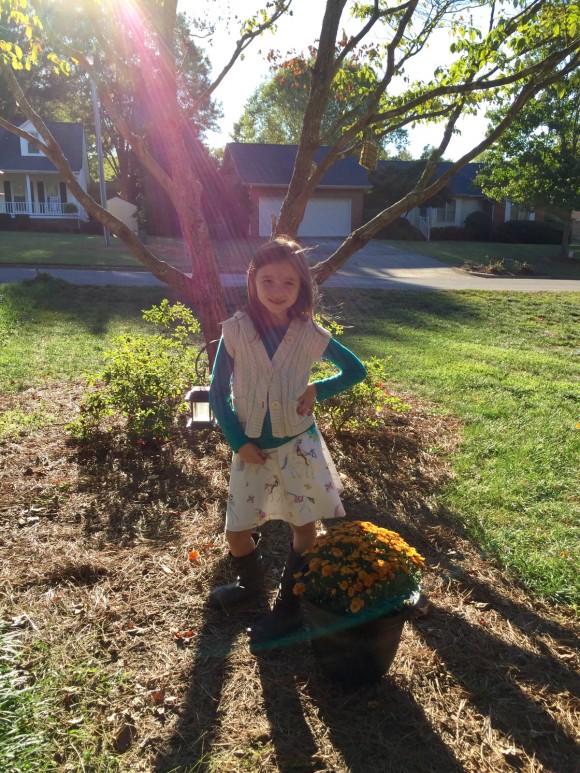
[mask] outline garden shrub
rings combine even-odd
[[[30,231],[30,216],[27,214],[16,214],[14,217],[14,226],[15,230],[26,231]]]
[[[490,239],[492,235],[493,226],[491,216],[483,211],[474,211],[465,217],[464,225],[467,237],[475,241],[486,241]]]
[[[78,418],[67,427],[76,438],[87,440],[106,429],[114,419],[124,418],[127,435],[133,440],[165,440],[170,436],[177,414],[185,411],[184,395],[187,388],[196,382],[195,365],[200,349],[200,326],[190,310],[181,303],[171,304],[165,299],[161,304],[143,312],[143,319],[154,326],[158,332],[147,334],[127,334],[116,337],[113,348],[104,354],[105,365],[102,371],[88,378],[89,390],[83,397]]]
[[[393,414],[407,413],[411,408],[399,398],[391,394],[385,385],[388,379],[387,359],[373,357],[363,362],[368,372],[366,378],[346,391],[324,401],[317,406],[316,415],[321,424],[327,424],[336,432],[346,429],[377,429],[384,425]],[[314,378],[324,378],[333,374],[333,367],[324,361],[315,367]]]
[[[448,241],[465,241],[470,239],[469,235],[465,228],[456,226],[446,226],[442,227],[432,227],[430,230],[430,240],[433,241],[437,240]]]
[[[0,213],[0,230],[10,230],[12,227],[12,216],[8,213]]]
[[[561,244],[563,230],[561,224],[540,221],[510,220],[499,225],[494,229],[493,240],[497,242],[529,244]]]

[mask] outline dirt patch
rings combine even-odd
[[[63,425],[74,415],[80,385],[32,390],[17,397],[0,396],[0,410],[50,405],[57,423],[0,443],[0,550],[2,615],[21,627],[26,655],[24,666],[33,678],[48,667],[57,675],[49,724],[54,742],[51,753],[60,770],[78,770],[79,755],[110,755],[110,771],[325,771],[329,773],[416,772],[576,771],[578,762],[578,624],[571,614],[533,599],[485,558],[435,504],[435,495],[450,474],[445,462],[460,434],[458,423],[415,403],[409,416],[395,417],[381,434],[325,436],[347,488],[344,500],[349,517],[364,518],[400,532],[428,558],[423,600],[406,630],[391,673],[376,687],[347,691],[328,682],[317,668],[307,641],[298,641],[281,651],[257,658],[249,654],[244,627],[267,607],[268,598],[226,617],[204,606],[210,587],[232,575],[222,534],[230,452],[218,433],[194,437],[181,430],[164,447],[131,446],[105,438],[84,450],[69,441]],[[270,597],[274,593],[287,549],[288,531],[274,522],[263,527]]]

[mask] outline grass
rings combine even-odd
[[[18,263],[26,266],[45,265],[96,266],[141,266],[139,262],[121,242],[114,243],[109,247],[105,247],[103,235],[66,234],[0,231],[0,264]]]
[[[577,482],[580,453],[580,429],[578,411],[580,396],[578,353],[580,349],[580,294],[519,294],[468,292],[441,294],[387,294],[372,291],[355,294],[328,293],[333,305],[343,304],[345,318],[358,320],[348,339],[360,356],[387,356],[395,390],[409,390],[465,422],[462,445],[453,460],[455,476],[438,503],[469,529],[478,542],[535,591],[556,601],[577,604],[580,600],[578,570],[580,513]]]
[[[38,771],[36,764],[39,753],[45,743],[42,738],[36,723],[43,704],[38,687],[29,685],[20,666],[23,648],[20,639],[20,631],[4,621],[0,621],[0,769],[7,771]]]
[[[97,369],[102,360],[102,354],[116,335],[142,327],[141,311],[160,301],[166,292],[161,288],[96,288],[89,286],[73,287],[62,280],[44,279],[42,276],[30,282],[0,285],[0,391],[11,392],[33,387],[38,383],[47,380],[70,380]]]
[[[497,243],[493,242],[421,241],[388,241],[389,245],[441,261],[448,265],[462,267],[467,263],[473,266],[484,266],[503,261],[517,261],[528,264],[535,275],[564,279],[580,279],[580,244],[573,245],[569,248],[573,251],[575,260],[563,261],[559,259],[559,245],[521,244]]]

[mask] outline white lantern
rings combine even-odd
[[[185,400],[190,406],[190,417],[187,423],[187,427],[192,430],[201,429],[209,429],[217,427],[217,423],[211,409],[209,401],[209,386],[195,386],[185,395]]]

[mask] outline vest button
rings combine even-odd
[[[280,405],[281,404],[277,401],[273,401],[271,404],[272,408],[278,408]]]
[[[292,343],[294,339],[293,336],[287,336],[286,340],[287,340],[288,343]]]

